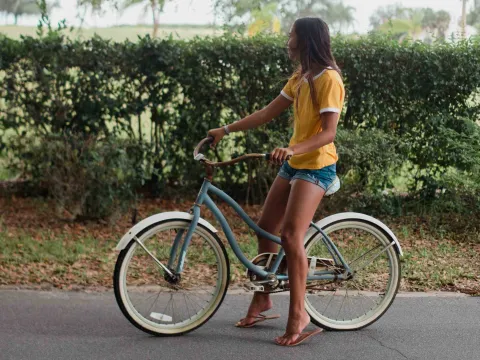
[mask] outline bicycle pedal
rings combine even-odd
[[[243,284],[244,288],[245,288],[250,291],[259,292],[264,292],[264,286],[262,285],[258,285],[251,282],[248,282]]]

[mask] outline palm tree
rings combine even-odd
[[[325,15],[325,19],[333,28],[339,32],[341,32],[344,26],[346,26],[346,31],[354,23],[355,19],[354,14],[356,9],[353,7],[344,5],[342,1],[338,3],[332,3],[328,4],[326,10]]]

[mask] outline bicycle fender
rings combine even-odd
[[[144,219],[135,225],[124,235],[116,246],[116,250],[123,250],[138,233],[145,228],[150,226],[158,222],[171,219],[174,220],[179,219],[192,220],[194,215],[186,212],[172,211],[174,212],[167,212],[156,214]],[[199,218],[198,223],[204,226],[210,230],[215,233],[218,232],[211,224],[202,218]]]
[[[384,223],[377,219],[368,215],[352,212],[347,212],[343,213],[340,213],[329,216],[315,223],[319,228],[323,229],[329,225],[336,222],[340,220],[362,220],[373,224],[379,227],[389,235],[394,240],[395,244],[395,248],[397,252],[400,256],[403,256],[403,252],[401,248],[400,244],[397,238],[393,233]],[[310,226],[305,236],[304,240],[305,244],[317,231],[313,226]]]

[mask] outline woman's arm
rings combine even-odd
[[[238,121],[227,126],[230,132],[242,131],[255,128],[269,122],[274,118],[278,116],[293,103],[284,96],[280,95],[264,108]],[[210,130],[207,134],[214,137],[214,141],[211,145],[213,148],[225,135],[225,131],[223,127]]]
[[[333,142],[335,138],[336,134],[337,125],[339,117],[339,113],[329,112],[321,114],[322,127],[322,131],[318,134],[311,137],[307,140],[303,142],[297,144],[290,147],[294,153],[294,155],[298,155],[310,152]]]
[[[286,160],[288,156],[298,155],[310,152],[333,142],[335,138],[339,116],[339,114],[334,112],[326,112],[321,114],[322,127],[322,131],[303,142],[299,143],[287,148],[277,148],[272,153],[272,161],[280,165]]]

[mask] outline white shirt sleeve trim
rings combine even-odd
[[[341,113],[340,109],[336,108],[324,108],[320,110],[320,114],[327,112]]]
[[[286,98],[291,101],[294,101],[294,99],[288,95],[282,90],[281,92],[281,96],[282,95]]]

